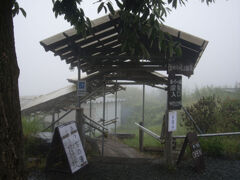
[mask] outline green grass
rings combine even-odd
[[[22,117],[22,122],[23,132],[24,136],[31,136],[29,135],[34,134],[41,131],[44,127],[44,126],[42,122],[39,118],[36,117],[32,118],[26,117]]]

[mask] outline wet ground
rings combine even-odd
[[[90,160],[88,165],[74,174],[54,173],[46,174],[42,172],[35,172],[32,177],[30,175],[29,179],[33,179],[44,180],[54,179],[85,180],[150,180],[173,179],[180,179],[184,180],[189,179],[200,179],[198,180],[207,179],[213,179],[220,180],[218,179],[234,180],[240,179],[240,161],[234,160],[215,159],[211,158],[205,158],[206,170],[202,173],[198,173],[194,171],[193,165],[191,160],[186,161],[181,163],[179,167],[170,169],[164,166],[159,160],[140,158],[128,158],[106,157],[102,158],[98,157]]]
[[[74,174],[69,174],[57,172],[46,173],[42,170],[35,170],[31,172],[28,179],[31,180],[100,180],[145,180],[178,179],[186,180],[187,179],[208,179],[213,180],[224,179],[229,180],[240,179],[240,160],[233,160],[217,158],[217,159],[206,157],[204,158],[206,167],[205,171],[202,173],[198,173],[194,171],[194,165],[192,159],[182,161],[178,167],[172,168],[168,168],[163,164],[164,160],[161,158],[154,158],[145,155],[132,148],[131,148],[115,139],[105,139],[104,157],[98,156],[88,159],[89,164]],[[98,141],[98,146],[101,151],[101,141]]]

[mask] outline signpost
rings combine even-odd
[[[205,165],[203,156],[199,141],[198,140],[197,134],[194,132],[189,132],[186,137],[181,150],[180,154],[178,158],[177,165],[178,165],[183,157],[184,154],[188,143],[191,151],[191,153],[192,157],[194,161],[195,167],[197,172],[200,172],[204,170],[205,169]]]
[[[52,171],[50,170],[56,171],[69,172],[74,173],[83,167],[88,164],[84,150],[77,129],[75,121],[67,124],[60,126],[56,128],[55,129],[51,146],[50,152],[47,158],[47,162],[46,169]]]
[[[77,96],[85,96],[87,91],[86,80],[79,80],[77,83]]]
[[[181,109],[182,105],[182,78],[181,76],[169,75],[168,84],[169,82],[168,91],[168,110],[177,110]]]

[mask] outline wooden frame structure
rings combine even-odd
[[[153,47],[147,46],[150,56],[149,58],[140,57],[136,55],[133,55],[123,50],[120,37],[120,33],[122,29],[121,20],[118,14],[114,15],[107,15],[92,21],[91,20],[92,29],[85,38],[73,28],[46,39],[40,42],[46,51],[52,51],[55,56],[60,56],[61,60],[64,60],[71,68],[78,67],[78,80],[81,79],[80,71],[87,73],[88,76],[92,76],[94,81],[104,85],[111,84],[114,79],[120,84],[122,80],[129,81],[133,84],[143,84],[168,90],[168,77],[161,74],[156,71],[167,71],[170,75],[179,74],[190,77],[208,43],[208,41],[170,27],[163,25],[159,25],[162,31],[168,34],[168,36],[165,40],[167,41],[171,39],[180,43],[182,51],[182,57],[168,57],[164,52],[159,52],[157,43],[152,46]],[[166,131],[166,157],[168,164],[171,163],[171,133]],[[143,38],[146,45],[150,44],[151,40],[144,36]],[[165,123],[166,127],[169,123]],[[165,113],[168,114],[168,109]],[[80,108],[80,103],[78,105]]]

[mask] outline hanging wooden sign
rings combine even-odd
[[[197,172],[201,172],[205,169],[205,165],[203,156],[199,141],[198,140],[197,134],[194,132],[189,132],[186,137],[181,150],[180,154],[178,158],[177,165],[178,165],[183,157],[185,151],[188,143],[191,151],[191,153],[195,166]]]
[[[171,110],[177,110],[181,109],[182,105],[182,78],[181,76],[169,75],[168,82],[168,109]]]
[[[63,125],[56,128],[55,129],[51,146],[50,152],[47,158],[46,170],[49,171],[56,171],[69,172],[73,173],[77,171],[83,167],[88,164],[84,150],[77,129],[76,124],[75,122],[71,122]]]
[[[178,63],[174,62],[176,63],[169,63],[168,66],[167,73],[170,74],[181,74],[189,77],[193,74],[194,68],[194,64],[184,64]]]

